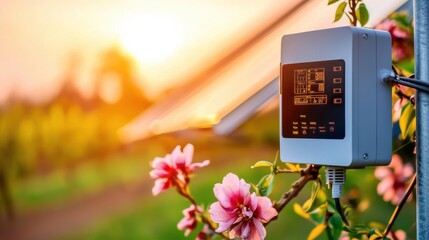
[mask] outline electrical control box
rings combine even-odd
[[[388,32],[356,27],[342,27],[301,33],[283,36],[281,44],[280,87],[280,148],[281,160],[286,162],[348,167],[361,167],[373,165],[388,165],[391,159],[392,145],[392,114],[391,85],[384,83],[383,78],[391,73],[391,39]]]

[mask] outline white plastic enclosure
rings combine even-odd
[[[392,143],[391,86],[383,82],[383,78],[391,72],[391,39],[388,32],[356,27],[341,27],[336,28],[300,33],[283,36],[281,44],[280,89],[280,150],[281,160],[286,162],[348,167],[361,167],[373,165],[388,165],[391,159]]]

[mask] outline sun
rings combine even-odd
[[[156,15],[143,15],[137,16],[129,17],[120,22],[117,27],[117,32],[119,39],[121,45],[126,52],[135,57],[138,62],[144,66],[148,66],[159,63],[167,59],[176,52],[183,39],[183,34],[177,21],[168,16]]]

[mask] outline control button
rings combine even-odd
[[[305,130],[303,130],[302,133],[303,135],[307,135],[307,131]]]
[[[335,129],[332,125],[330,128],[330,132],[334,132],[335,130]]]
[[[298,135],[298,131],[293,131],[292,134],[294,135]]]
[[[342,82],[342,78],[334,78],[333,81],[333,83],[338,84],[340,84]]]
[[[342,67],[340,66],[334,66],[333,69],[334,72],[338,72],[342,70]]]
[[[341,104],[342,102],[342,98],[334,98],[333,101],[334,104]]]
[[[333,92],[337,94],[340,93],[341,93],[341,88],[335,88],[334,87]]]

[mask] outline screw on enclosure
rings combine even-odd
[[[368,159],[368,154],[366,153],[364,154],[363,155],[363,159]]]
[[[368,34],[364,33],[366,34],[363,34],[363,38],[366,39],[368,39]]]

